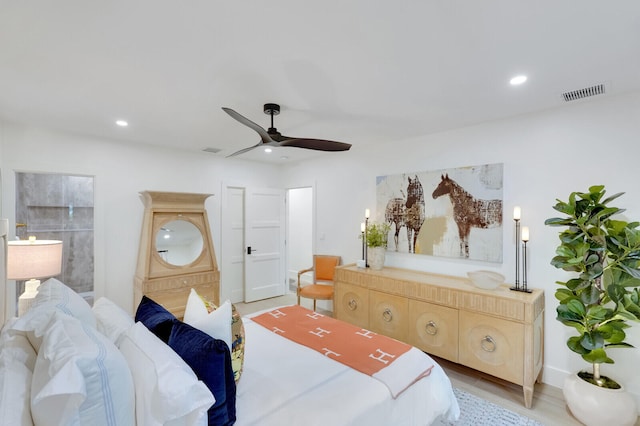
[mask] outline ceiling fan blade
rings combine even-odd
[[[232,109],[224,107],[221,108],[233,118],[239,122],[252,129],[257,132],[260,136],[263,143],[274,143],[274,141],[271,137],[266,130],[257,124],[238,113]]]
[[[259,143],[253,146],[246,148],[242,149],[231,154],[227,156],[227,158],[239,155],[254,149],[264,144],[262,143],[264,142],[259,142]]]
[[[302,148],[323,151],[346,151],[351,148],[351,144],[346,143],[320,139],[298,138],[283,137],[279,144],[281,146]]]

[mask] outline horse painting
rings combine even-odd
[[[404,198],[400,198],[396,197],[388,200],[385,210],[385,220],[387,223],[394,224],[394,236],[395,250],[398,251],[399,239],[399,233],[401,228],[405,226],[406,206],[406,202]]]
[[[417,237],[425,217],[425,205],[423,188],[417,176],[414,178],[408,177],[407,198],[393,198],[388,201],[385,210],[385,221],[389,223],[393,223],[395,227],[394,235],[394,239],[396,251],[398,251],[399,235],[400,230],[404,225],[407,229],[408,253],[415,253],[415,248]]]
[[[425,219],[425,205],[423,187],[417,176],[414,179],[408,178],[406,209],[406,214],[405,223],[407,227],[407,231],[409,243],[409,253],[415,253],[415,247],[418,234]]]
[[[441,175],[441,181],[431,195],[435,199],[448,194],[453,207],[453,216],[454,220],[457,225],[460,243],[460,257],[469,258],[469,235],[472,228],[489,228],[501,226],[502,222],[502,200],[497,199],[491,200],[476,199],[457,183],[447,175]]]

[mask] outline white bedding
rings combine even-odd
[[[429,425],[440,416],[445,419],[456,419],[459,415],[459,409],[450,381],[440,366],[436,363],[429,376],[418,381],[394,400],[386,386],[377,380],[341,364],[321,354],[275,334],[244,316],[245,338],[245,354],[243,372],[237,387],[236,403],[237,425],[283,426],[288,425]]]

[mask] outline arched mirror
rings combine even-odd
[[[197,226],[186,220],[173,220],[160,227],[155,236],[155,245],[158,255],[166,262],[171,265],[178,266],[182,266],[190,264],[196,260],[201,254],[203,249],[203,238],[201,233]]]

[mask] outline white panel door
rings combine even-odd
[[[221,253],[223,261],[221,272],[222,283],[221,292],[221,303],[228,298],[234,303],[244,301],[244,255],[245,251],[244,234],[245,221],[244,214],[244,199],[245,192],[244,188],[227,186],[225,193],[226,194],[223,215],[223,249]]]
[[[284,190],[257,188],[246,188],[245,199],[245,302],[250,302],[267,298],[284,295],[285,290],[285,194]]]

